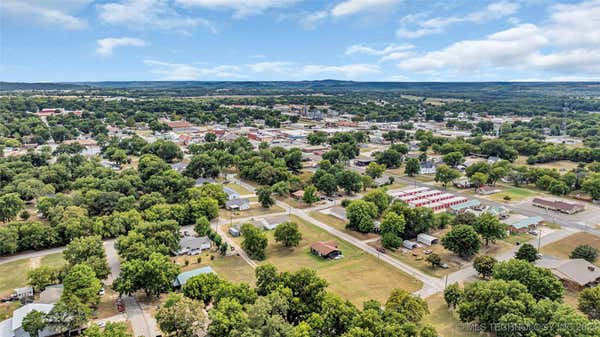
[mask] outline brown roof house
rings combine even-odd
[[[557,211],[568,214],[573,214],[577,212],[585,210],[585,206],[580,204],[567,202],[558,200],[550,200],[539,198],[534,198],[532,202],[533,206],[544,208]]]
[[[576,291],[579,291],[587,287],[593,287],[600,284],[600,268],[583,259],[557,260],[545,258],[536,262],[537,265],[551,270],[554,275],[562,281],[566,288]]]
[[[338,248],[336,241],[322,241],[320,242],[316,242],[311,244],[310,248],[312,253],[322,258],[329,259],[337,259],[343,257],[341,252]]]

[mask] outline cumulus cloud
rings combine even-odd
[[[516,13],[520,6],[518,3],[514,2],[501,1],[501,2],[492,3],[483,9],[478,11],[473,12],[461,17],[452,16],[450,17],[436,17],[428,19],[424,19],[425,14],[414,14],[405,16],[401,21],[402,26],[397,30],[396,34],[400,37],[413,39],[428,35],[444,32],[445,28],[453,24],[466,22],[475,23],[481,23],[506,17]],[[416,28],[410,28],[408,27],[416,24]]]
[[[202,18],[191,17],[180,14],[175,8],[171,6],[167,0],[122,0],[124,1],[100,4],[97,6],[100,21],[107,24],[116,25],[122,25],[133,29],[156,28],[168,30],[178,30],[186,33],[188,28],[203,27],[212,32],[217,31],[210,21]]]
[[[234,17],[238,18],[256,14],[260,14],[269,9],[274,8],[279,8],[287,6],[296,2],[298,0],[176,0],[176,2],[185,6],[195,6],[213,9],[228,9],[234,11]]]
[[[87,27],[86,21],[73,15],[72,12],[77,10],[89,4],[92,0],[50,0],[46,1],[26,0],[2,0],[0,3],[0,10],[5,13],[14,16],[20,20],[29,20],[32,24],[41,23],[50,26],[57,26],[64,29],[73,30],[82,29]]]
[[[588,78],[593,75],[600,75],[600,4],[600,0],[592,0],[570,5],[555,5],[550,8],[550,15],[543,25],[537,25],[526,23],[489,35],[483,39],[460,41],[440,50],[432,51],[403,60],[398,64],[401,69],[417,72],[427,72],[445,70],[467,71],[472,72],[486,68],[515,69],[530,71],[543,71],[547,73],[567,74],[569,76],[584,77]]]
[[[116,38],[107,38],[101,39],[97,41],[98,44],[97,53],[104,56],[108,56],[112,55],[115,48],[120,47],[130,46],[137,47],[142,47],[146,45],[146,44],[143,40],[135,38],[125,37]]]
[[[197,80],[204,79],[208,77],[213,77],[227,79],[239,79],[246,77],[240,73],[242,71],[241,67],[233,65],[220,65],[212,67],[206,67],[202,68],[189,64],[173,63],[147,59],[143,61],[145,65],[151,66],[151,73],[158,75],[160,80]]]
[[[331,15],[334,17],[338,17],[360,13],[368,11],[376,10],[380,10],[384,7],[387,7],[401,2],[401,0],[347,0],[338,4],[331,9]]]
[[[325,20],[329,15],[330,14],[326,11],[319,11],[317,12],[311,13],[301,19],[301,24],[307,29],[314,29],[319,22]]]

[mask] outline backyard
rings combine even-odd
[[[344,232],[357,238],[361,240],[366,240],[379,237],[378,235],[373,233],[361,233],[357,231],[346,229],[346,224],[347,222],[329,214],[325,214],[320,211],[311,211],[309,214],[311,217],[332,227]]]
[[[34,267],[42,265],[52,267],[57,267],[62,266],[65,262],[62,256],[62,253],[57,253],[48,255],[42,258],[38,258],[22,259],[11,262],[0,264],[0,295],[8,295],[16,288],[25,286],[27,283],[27,272]]]
[[[571,235],[563,239],[553,243],[545,246],[540,249],[542,254],[554,256],[559,258],[568,259],[571,253],[578,245],[582,245],[586,244],[596,248],[600,250],[600,237],[589,233],[580,232]],[[596,265],[600,266],[600,259],[595,262]]]
[[[292,271],[304,267],[316,270],[319,275],[328,281],[330,290],[358,305],[369,299],[375,299],[381,301],[385,301],[393,289],[400,288],[413,292],[421,288],[421,282],[368,254],[350,244],[335,237],[323,230],[293,215],[290,220],[297,223],[303,238],[297,248],[286,248],[274,241],[273,230],[266,233],[269,240],[267,251],[267,259],[259,263],[272,263],[282,271]],[[325,260],[317,257],[310,253],[310,246],[313,242],[335,240],[343,254],[344,258],[337,260]],[[243,238],[233,238],[240,243]]]
[[[225,220],[232,219],[247,218],[254,217],[258,217],[275,213],[280,213],[286,211],[279,206],[275,205],[269,208],[263,208],[260,204],[255,202],[250,202],[250,209],[241,211],[233,210],[219,209],[219,217]]]

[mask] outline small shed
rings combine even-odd
[[[429,235],[425,233],[420,233],[422,234],[418,234],[417,239],[418,242],[430,246],[439,242],[439,239],[433,236]]]
[[[332,259],[337,258],[343,254],[338,248],[338,244],[334,241],[321,241],[311,244],[310,248],[312,253],[322,258],[328,259]]]
[[[241,234],[239,229],[235,227],[230,227],[228,230],[231,236],[235,237],[239,237]]]
[[[416,242],[408,240],[404,240],[402,244],[406,249],[412,250],[417,248],[418,246],[418,244]]]
[[[25,286],[27,287],[18,288],[14,289],[14,293],[16,296],[16,297],[20,299],[28,297],[32,297],[34,293],[33,288],[30,286]]]

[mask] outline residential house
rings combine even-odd
[[[187,165],[187,163],[181,162],[177,162],[179,163],[175,163],[171,164],[171,168],[180,173],[181,173],[186,169]]]
[[[250,209],[250,199],[246,198],[240,198],[238,199],[228,200],[225,205],[226,209],[231,210],[237,210],[242,211]]]
[[[484,212],[487,213],[491,214],[495,216],[500,219],[504,219],[508,217],[510,214],[510,209],[504,206],[489,206],[485,208]]]
[[[205,274],[215,273],[216,274],[210,266],[207,266],[200,268],[180,273],[173,282],[173,286],[176,288],[180,288],[184,286],[190,278],[200,275]]]
[[[534,198],[531,205],[535,206],[568,214],[573,214],[577,212],[585,210],[585,206],[581,204],[567,202],[559,200],[550,200],[539,198]]]
[[[285,222],[289,222],[289,216],[287,215],[279,215],[275,216],[272,216],[262,219],[263,224],[264,222],[263,229],[266,230],[273,230],[277,228],[277,226]]]
[[[546,258],[536,261],[536,265],[549,269],[555,276],[561,280],[566,288],[575,291],[583,290],[584,288],[596,286],[600,284],[600,268],[589,262],[583,259],[558,260]]]
[[[304,194],[304,190],[299,190],[292,193],[291,192],[291,197],[297,200],[301,200],[302,199]]]
[[[200,253],[204,250],[207,250],[211,248],[211,241],[207,236],[199,237],[188,236],[184,236],[179,242],[180,248],[174,255],[185,255],[183,254],[192,255],[196,255]]]
[[[509,231],[513,234],[521,233],[525,233],[535,229],[539,225],[544,221],[542,217],[536,216],[532,217],[528,217],[511,223],[507,223]]]
[[[462,213],[469,209],[476,209],[481,208],[481,204],[482,205],[480,201],[476,199],[472,199],[465,202],[449,206],[451,213],[456,214]]]
[[[452,184],[456,187],[462,189],[470,188],[471,186],[471,184],[469,178],[461,178],[453,181]]]
[[[205,184],[213,184],[217,182],[214,179],[210,178],[197,178],[194,186],[201,186]]]
[[[17,309],[13,312],[12,318],[0,322],[0,337],[29,337],[30,335],[23,329],[22,324],[24,319],[31,311],[35,310],[46,314],[50,312],[54,306],[54,304],[31,303],[23,306]],[[45,337],[57,335],[59,333],[47,327],[38,333],[38,337]]]
[[[240,194],[236,191],[232,189],[227,187],[223,187],[223,191],[227,194],[228,200],[240,199]]]
[[[436,166],[434,162],[432,161],[425,161],[423,162],[422,163],[421,161],[419,174],[428,175],[435,174],[436,172]]]
[[[311,244],[310,248],[312,253],[322,258],[329,259],[336,259],[342,256],[342,252],[338,248],[338,244],[334,241],[322,241]]]
[[[375,160],[370,158],[359,158],[354,161],[354,162],[356,166],[365,167],[363,166],[368,166],[371,162],[375,162]]]

